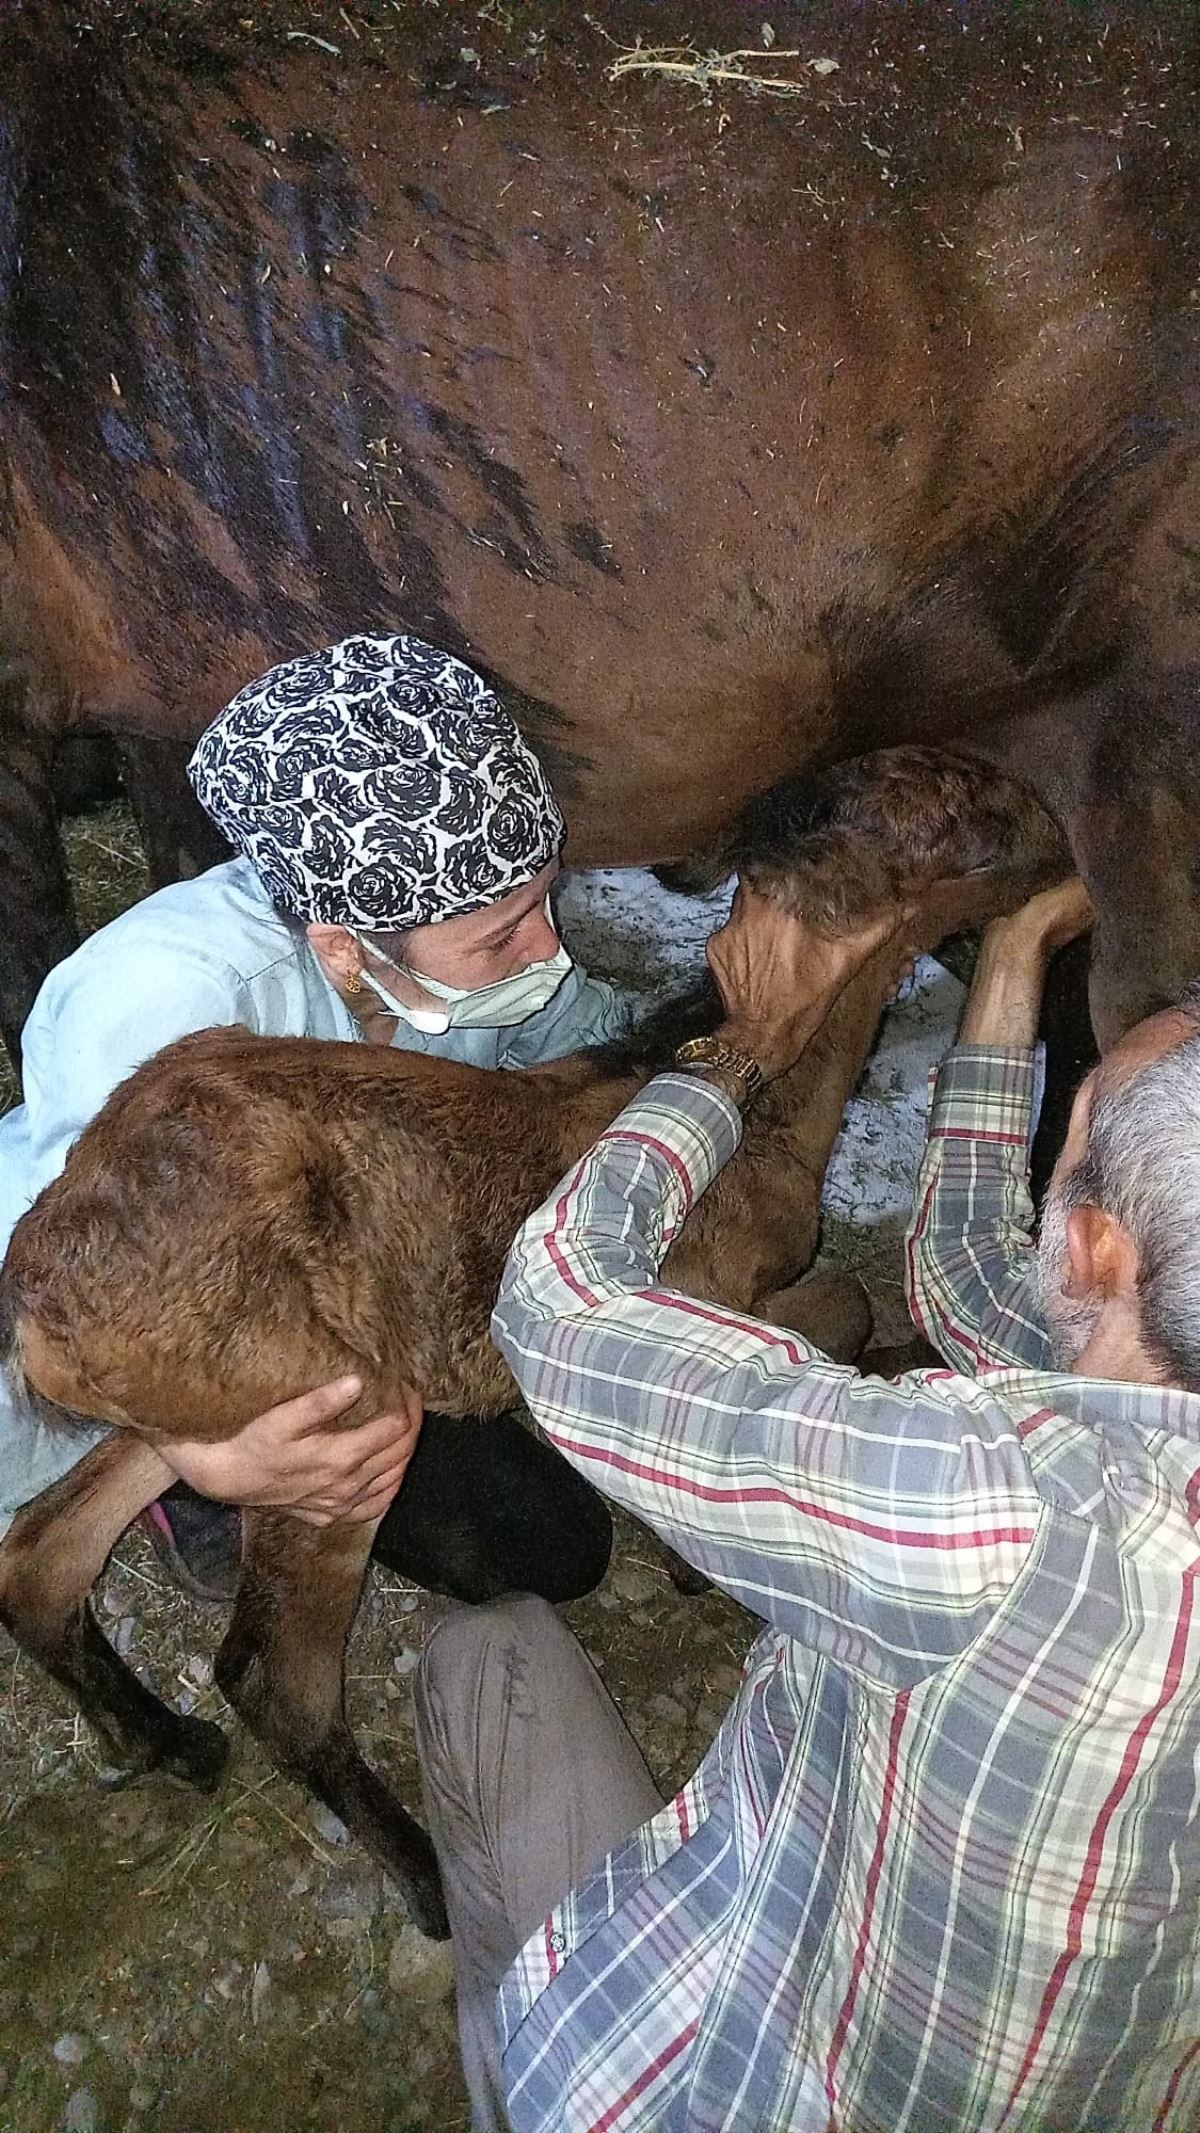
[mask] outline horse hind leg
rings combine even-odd
[[[230,857],[230,848],[194,796],[185,772],[190,747],[169,737],[124,736],[118,745],[125,789],[138,826],[151,883],[156,888],[193,876]]]
[[[55,807],[59,816],[85,815],[119,802],[123,792],[116,742],[109,733],[82,733],[69,735],[58,743],[52,766],[52,789]]]
[[[54,729],[24,662],[0,663],[0,1034],[19,1073],[21,1031],[47,972],[77,946],[78,934],[52,784],[56,741]]]
[[[0,1546],[0,1619],[16,1643],[71,1693],[102,1740],[112,1762],[131,1777],[157,1769],[207,1791],[215,1787],[223,1772],[229,1747],[217,1726],[173,1711],[139,1681],[102,1635],[89,1604],[89,1593],[120,1533],[158,1493],[163,1467],[151,1447],[119,1431],[97,1443],[65,1476],[20,1511]]]
[[[246,1542],[235,1614],[216,1661],[215,1680],[241,1719],[279,1767],[314,1792],[383,1865],[398,1884],[415,1924],[430,1938],[445,1939],[449,1932],[435,1852],[428,1836],[363,1760],[350,1733],[344,1711],[344,1656],[373,1536],[373,1527],[343,1522],[317,1529],[277,1511],[246,1512]]]

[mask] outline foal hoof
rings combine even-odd
[[[389,1834],[387,1849],[387,1869],[399,1888],[412,1922],[425,1937],[434,1941],[446,1941],[451,1935],[445,1905],[440,1871],[435,1848],[427,1832],[402,1810]]]
[[[230,1745],[220,1728],[208,1721],[188,1717],[178,1720],[178,1729],[171,1744],[164,1749],[156,1766],[167,1776],[193,1788],[213,1792],[223,1780],[230,1753]]]
[[[118,1791],[148,1776],[160,1774],[196,1789],[214,1791],[222,1780],[229,1755],[229,1743],[219,1728],[207,1721],[170,1714],[170,1727],[155,1741],[143,1745],[135,1761],[108,1765],[100,1770],[98,1781],[105,1791]]]
[[[665,1544],[661,1543],[664,1565],[673,1587],[681,1596],[698,1597],[711,1589],[711,1581]]]
[[[420,1933],[432,1941],[441,1942],[450,1939],[450,1927],[445,1905],[440,1875],[435,1862],[430,1873],[422,1873],[409,1879],[402,1890],[410,1918]]]

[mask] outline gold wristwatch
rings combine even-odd
[[[692,1068],[710,1069],[733,1077],[741,1083],[741,1103],[748,1104],[762,1088],[764,1079],[761,1068],[751,1056],[718,1038],[709,1036],[692,1039],[681,1045],[674,1054],[674,1065],[685,1070]]]

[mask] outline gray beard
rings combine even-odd
[[[1063,1370],[1073,1370],[1093,1334],[1103,1309],[1099,1295],[1080,1300],[1063,1294],[1069,1266],[1067,1235],[1068,1216],[1076,1203],[1072,1195],[1070,1178],[1063,1182],[1052,1181],[1044,1200],[1036,1262],[1036,1286],[1056,1365]]]

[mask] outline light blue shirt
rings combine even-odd
[[[93,936],[51,973],[38,996],[23,1036],[24,1104],[0,1120],[0,1257],[18,1218],[62,1168],[74,1140],[111,1094],[142,1062],[185,1034],[208,1027],[240,1025],[258,1034],[363,1041],[362,1030],[326,978],[305,938],[280,919],[249,862],[238,859],[149,896]],[[563,1056],[621,1034],[628,1023],[628,1005],[611,987],[573,968],[546,1007],[524,1023],[506,1028],[470,1028],[431,1038],[401,1023],[393,1041],[402,1047],[489,1068],[520,1067]],[[68,1471],[104,1431],[46,1429],[0,1386],[0,1535],[19,1507]]]

